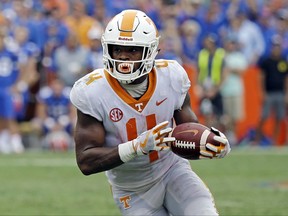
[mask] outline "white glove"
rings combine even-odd
[[[123,162],[126,162],[132,159],[137,155],[147,155],[150,151],[154,151],[154,150],[158,151],[167,150],[170,148],[168,144],[168,143],[176,141],[174,137],[167,137],[168,135],[172,130],[172,128],[168,127],[169,128],[165,128],[169,123],[168,121],[164,121],[151,129],[145,132],[140,135],[135,139],[131,141],[118,145],[118,149],[120,158]]]
[[[231,148],[228,140],[226,136],[221,132],[217,129],[213,127],[210,129],[215,135],[213,139],[216,141],[217,141],[221,144],[218,146],[216,146],[212,144],[208,143],[205,145],[206,149],[205,150],[201,150],[200,153],[201,154],[200,158],[211,158],[209,159],[216,158],[222,158],[226,156],[231,150]]]
[[[145,155],[154,150],[159,151],[170,149],[167,143],[176,141],[174,137],[166,137],[172,130],[173,129],[169,127],[165,129],[164,129],[168,124],[170,122],[166,121],[157,125],[153,128],[152,129],[145,132],[140,135],[134,140],[133,141],[133,148],[137,155],[141,155],[145,154]],[[162,145],[162,144],[166,144],[167,145]]]

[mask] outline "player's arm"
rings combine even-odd
[[[83,174],[88,175],[104,171],[111,169],[131,160],[137,156],[142,155],[147,155],[149,152],[154,150],[159,151],[170,148],[165,144],[175,141],[175,138],[166,136],[171,132],[172,128],[166,128],[168,121],[163,122],[157,125],[153,128],[139,135],[136,139],[123,143],[122,143],[115,147],[104,147],[105,141],[105,129],[102,123],[96,119],[77,110],[77,122],[74,135],[75,142],[76,156],[77,163]]]
[[[74,135],[75,143],[76,157],[77,163],[79,167],[83,174],[88,175],[100,172],[111,169],[122,164],[123,164],[119,156],[117,147],[103,147],[105,143],[105,130],[101,122],[89,115],[87,115],[78,110],[77,111],[77,121]]]
[[[193,111],[191,107],[190,101],[190,97],[188,93],[187,94],[185,98],[184,102],[181,109],[179,110],[174,111],[174,119],[176,123],[176,125],[183,123],[189,122],[193,122],[198,123],[198,119],[194,112]]]

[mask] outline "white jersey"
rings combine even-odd
[[[170,122],[169,126],[173,125],[173,118],[174,110],[180,110],[190,85],[190,82],[186,73],[182,66],[175,61],[161,60],[156,60],[155,68],[149,74],[149,85],[145,94],[139,99],[135,99],[128,94],[120,85],[117,80],[113,78],[103,69],[98,69],[88,74],[76,82],[73,87],[70,95],[71,101],[80,111],[93,117],[102,122],[106,132],[106,147],[114,147],[120,144],[136,138],[140,134],[154,127],[155,125],[167,120]],[[137,190],[155,183],[174,164],[179,160],[184,160],[170,151],[155,152],[148,155],[139,156],[132,160],[106,172],[109,182],[115,187],[130,190]]]

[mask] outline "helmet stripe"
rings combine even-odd
[[[137,12],[138,11],[132,10],[128,10],[124,13],[120,29],[120,36],[123,37],[132,37],[132,33],[135,19]]]

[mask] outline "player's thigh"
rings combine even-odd
[[[163,181],[159,181],[158,183],[151,187],[147,190],[143,190],[138,192],[124,191],[115,189],[117,188],[112,188],[113,196],[114,200],[121,211],[122,215],[143,215],[164,216],[169,215],[166,209],[163,205],[165,193],[165,186],[163,185]]]
[[[173,215],[218,215],[217,210],[215,206],[214,199],[208,188],[198,176],[198,175],[191,170],[190,167],[184,166],[179,166],[170,176],[167,183],[167,189],[165,199],[165,205],[169,212]]]

